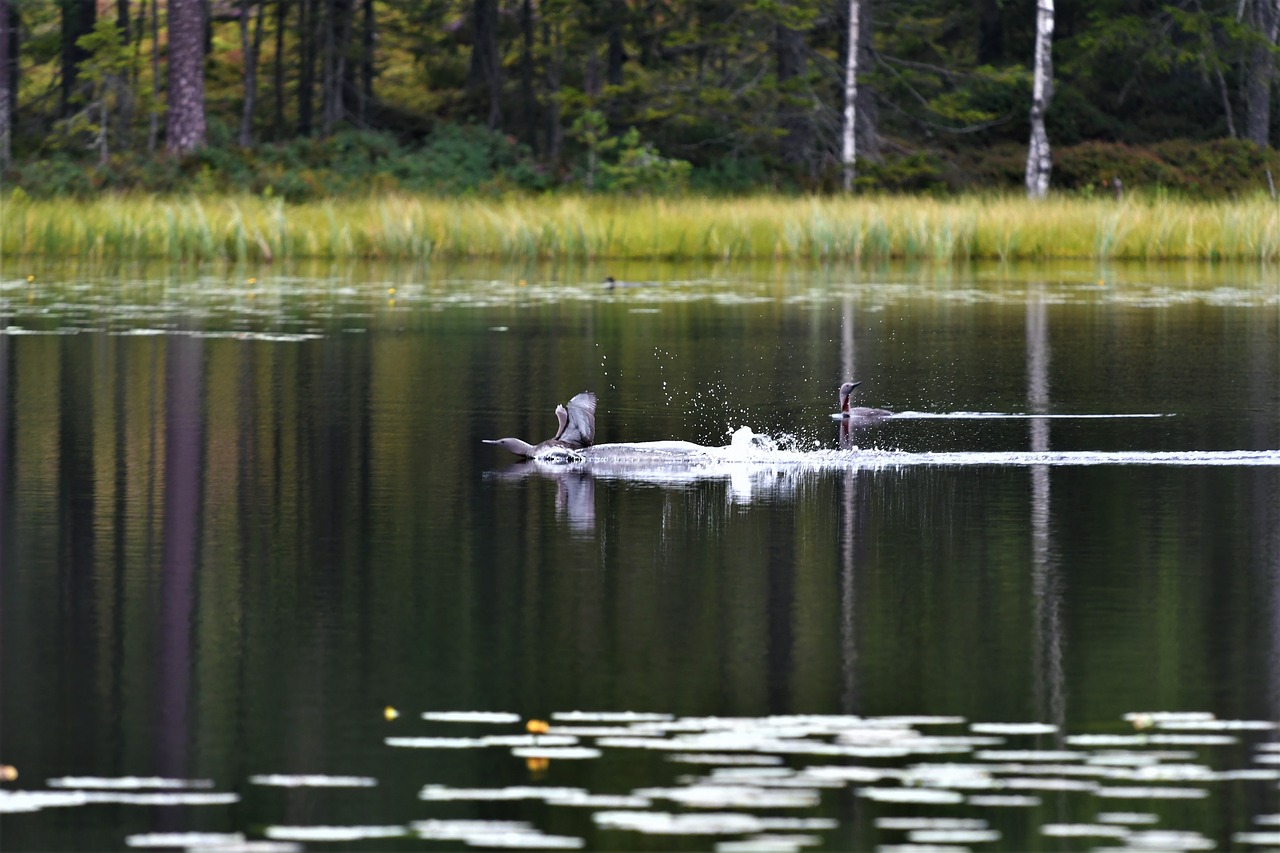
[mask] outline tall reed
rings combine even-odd
[[[85,260],[268,261],[289,258],[407,260],[482,257],[515,261],[539,259],[793,260],[798,261],[912,259],[942,261],[977,259],[1194,259],[1280,260],[1280,206],[1265,197],[1213,202],[1131,197],[1123,201],[1059,197],[1038,203],[1007,196],[964,197],[946,200],[910,197],[595,198],[570,195],[492,200],[396,195],[295,204],[247,196],[189,199],[125,195],[85,201],[3,198],[0,208],[0,250],[7,256],[78,256]]]

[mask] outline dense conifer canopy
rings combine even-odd
[[[57,0],[0,0],[2,89],[11,91],[9,179],[40,195],[134,186],[164,190],[190,187],[203,171],[214,186],[301,197],[370,186],[355,160],[372,161],[386,186],[440,192],[571,187],[596,191],[839,189],[848,0]],[[1059,7],[1054,35],[1054,100],[1047,116],[1056,188],[1106,190],[1118,177],[1125,187],[1162,184],[1205,194],[1265,188],[1274,132],[1275,0],[1211,0],[1196,3],[1084,0]],[[1036,7],[1034,0],[861,0],[857,187],[897,190],[1016,188],[1021,184],[1028,134]],[[204,56],[191,65],[197,42]]]

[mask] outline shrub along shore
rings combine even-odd
[[[165,260],[176,262],[371,259],[405,261],[489,258],[497,260],[789,260],[811,262],[897,259],[934,261],[1087,259],[1102,260],[1280,260],[1280,205],[1265,196],[1229,201],[1200,201],[1132,195],[1122,200],[1063,196],[1036,203],[1015,196],[971,196],[948,199],[901,196],[823,197],[755,196],[746,198],[537,196],[490,199],[391,195],[297,203],[253,196],[171,197],[109,195],[90,200],[34,200],[15,193],[0,200],[0,249],[6,257],[77,258],[84,261]]]

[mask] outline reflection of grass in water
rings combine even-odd
[[[1025,259],[1280,260],[1280,208],[1264,197],[1226,202],[1197,202],[1133,196],[1120,203],[1101,199],[1058,198],[1035,204],[1013,196],[966,197],[948,200],[900,197],[830,198],[755,197],[742,199],[627,199],[571,196],[486,200],[394,195],[363,199],[342,198],[297,205],[249,196],[170,199],[142,196],[109,196],[88,201],[12,199],[6,203],[0,250],[11,256],[78,257],[82,260],[137,259],[263,261],[291,258],[412,260],[477,257],[511,260],[727,260],[770,259],[806,261]]]

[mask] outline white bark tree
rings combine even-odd
[[[857,72],[858,68],[860,0],[848,0],[848,34],[845,82],[845,97],[842,150],[843,178],[843,188],[846,193],[852,190],[856,167],[856,128]]]
[[[1053,92],[1051,47],[1054,24],[1054,11],[1053,0],[1037,0],[1036,41],[1034,63],[1033,96],[1030,113],[1031,129],[1026,168],[1026,184],[1028,197],[1032,199],[1042,199],[1047,195],[1052,164],[1050,147],[1044,121]]]

